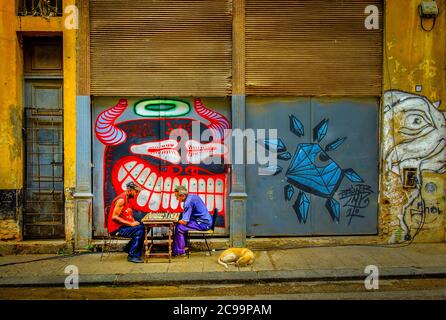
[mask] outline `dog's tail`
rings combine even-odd
[[[220,256],[218,259],[218,263],[222,265],[227,269],[228,269],[228,265],[220,259]]]

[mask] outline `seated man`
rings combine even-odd
[[[209,230],[212,223],[212,218],[201,198],[197,195],[190,195],[184,186],[177,186],[174,190],[175,196],[177,200],[184,203],[184,211],[181,219],[176,227],[174,240],[173,253],[174,256],[185,256],[185,233],[189,230]]]
[[[125,237],[132,238],[126,247],[125,251],[128,253],[128,262],[142,263],[141,255],[142,255],[144,240],[144,225],[134,219],[132,211],[132,206],[131,199],[135,198],[139,192],[139,188],[133,181],[126,184],[126,191],[119,195],[113,200],[108,217],[108,230],[109,234],[114,235],[118,232],[120,236]]]

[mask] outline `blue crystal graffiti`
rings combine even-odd
[[[268,150],[275,152],[284,152],[286,151],[286,147],[284,143],[283,143],[281,139],[266,139],[264,140],[265,148]]]
[[[335,223],[340,223],[341,205],[333,198],[344,178],[346,178],[354,183],[362,183],[364,182],[360,175],[351,168],[343,169],[330,157],[328,153],[335,150],[343,144],[347,137],[339,138],[329,143],[323,149],[320,144],[328,132],[329,119],[323,119],[320,123],[313,128],[313,143],[298,143],[294,155],[287,151],[285,143],[280,139],[265,139],[263,142],[266,149],[277,153],[278,159],[287,161],[291,159],[289,166],[285,174],[288,183],[284,188],[284,197],[286,201],[291,201],[295,193],[295,188],[299,189],[297,193],[297,199],[292,206],[297,216],[300,223],[306,223],[308,217],[310,206],[310,200],[306,193],[315,195],[326,199],[325,203],[325,207],[330,216]],[[304,135],[304,127],[301,121],[293,115],[289,115],[290,131],[300,138]],[[281,166],[276,166],[269,169],[272,175],[278,175],[282,170]]]
[[[290,130],[299,137],[303,136],[304,134],[304,129],[303,125],[300,120],[293,115],[291,115],[289,116],[290,120]]]

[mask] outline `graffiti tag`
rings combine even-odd
[[[347,215],[346,215],[349,219],[348,226],[352,222],[353,217],[357,217],[364,218],[364,216],[359,214],[360,209],[367,208],[370,202],[369,197],[373,192],[369,185],[361,184],[357,184],[359,185],[352,186],[348,189],[342,190],[340,193],[340,199],[347,199],[346,203],[342,206],[349,208],[347,210]]]

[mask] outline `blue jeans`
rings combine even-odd
[[[130,257],[141,257],[143,252],[144,238],[145,229],[144,231],[144,224],[139,224],[141,225],[130,227],[132,226],[120,226],[118,230],[114,234],[119,233],[119,235],[123,237],[131,238],[131,239],[128,245],[130,247],[129,254]]]

